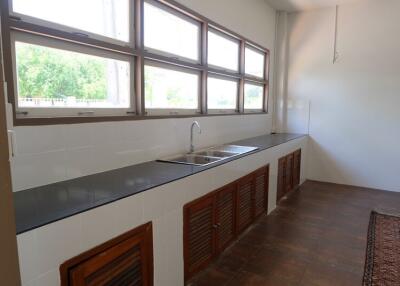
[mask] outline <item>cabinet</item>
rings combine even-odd
[[[278,201],[283,197],[285,196],[286,192],[285,193],[286,188],[285,186],[286,178],[285,173],[286,175],[286,157],[283,157],[278,160],[278,169],[277,188],[277,201]]]
[[[216,229],[215,216],[215,199],[211,196],[206,197],[206,198],[196,201],[184,209],[184,229],[185,227],[184,238],[185,243],[184,250],[186,267],[185,270],[185,275],[190,275],[201,269],[209,263],[215,252],[215,234],[214,230]]]
[[[61,282],[61,286],[79,286],[122,285],[153,286],[153,261],[152,238],[152,224],[148,223],[105,243],[71,259],[64,263],[60,266]]]
[[[217,252],[223,251],[235,237],[236,223],[236,218],[235,214],[236,210],[236,184],[231,184],[227,186],[216,192],[216,244]]]
[[[300,183],[301,159],[301,149],[287,155],[283,157],[278,160],[278,167],[277,190],[277,202],[289,192],[294,189],[297,188]]]
[[[251,174],[239,180],[238,184],[237,195],[237,228],[239,232],[243,231],[246,228],[252,223],[253,217],[253,200],[254,182],[254,178],[253,174]]]
[[[294,187],[298,186],[300,183],[300,178],[301,160],[301,149],[300,149],[294,152],[294,161],[293,165],[294,170],[293,175],[293,183]]]
[[[266,167],[255,172],[254,185],[254,213],[255,217],[259,217],[261,214],[265,213],[268,209],[268,197],[269,175],[269,169],[270,168]]]
[[[242,178],[185,205],[184,210],[184,251],[185,281],[205,267],[227,247],[242,232],[250,225],[252,224],[257,217],[266,212],[268,203],[268,187],[269,167],[266,166]]]

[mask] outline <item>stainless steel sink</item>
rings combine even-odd
[[[238,155],[239,155],[254,151],[260,148],[256,147],[248,146],[230,145],[220,145],[222,146],[218,146],[208,149],[210,151],[217,150],[223,152],[228,152],[235,153]]]
[[[222,160],[224,158],[218,157],[204,156],[193,154],[183,154],[185,155],[180,155],[173,157],[158,160],[158,161],[175,163],[182,164],[192,165],[205,166]]]
[[[191,165],[204,166],[224,160],[253,151],[258,149],[258,147],[243,146],[233,145],[221,145],[192,153],[186,154],[177,155],[169,158],[160,159],[157,161]]]
[[[199,151],[194,153],[195,155],[204,156],[209,156],[214,157],[225,158],[234,156],[238,155],[238,153],[230,152],[221,151],[217,150],[207,150],[203,151]]]

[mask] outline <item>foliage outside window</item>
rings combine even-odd
[[[262,110],[263,108],[264,92],[264,87],[259,85],[247,83],[245,84],[244,101],[244,109],[247,110]]]
[[[208,77],[208,109],[215,109],[226,110],[224,109],[233,110],[237,110],[237,103],[238,85],[237,81],[223,79],[212,77]]]
[[[165,68],[145,65],[145,99],[146,109],[172,109],[177,110],[181,109],[198,110],[198,87],[199,77],[197,74]]]
[[[130,104],[129,89],[129,63],[93,56],[35,45],[19,42],[15,42],[18,86],[18,107],[42,108],[47,107],[62,107],[66,108],[89,107],[103,108],[112,107],[124,107],[128,108]]]

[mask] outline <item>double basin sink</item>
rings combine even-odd
[[[233,145],[222,145],[199,151],[191,153],[179,155],[171,157],[160,159],[157,161],[165,162],[181,164],[201,166],[205,166],[211,164],[237,156],[247,153],[251,152],[258,149],[258,147],[243,146]]]

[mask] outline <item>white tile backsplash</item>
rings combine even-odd
[[[46,126],[15,127],[17,155],[12,160],[13,190],[17,191],[119,168],[148,161],[189,150],[189,143],[190,125],[196,119],[202,126],[202,134],[194,134],[194,140],[196,148],[201,148],[269,133],[270,129],[270,115],[249,115],[247,116],[230,116],[195,118],[152,120],[94,123],[68,125]]]
[[[34,154],[47,153],[57,151],[65,151],[64,135],[62,130],[57,126],[48,126],[34,127],[28,126],[30,127],[21,127],[15,128],[16,135],[15,140],[17,143],[17,155],[29,155]]]
[[[18,155],[11,160],[11,165],[13,190],[16,191],[39,186],[57,182],[67,180],[67,158],[66,160],[67,153],[64,151],[52,151],[52,152],[23,155]]]

